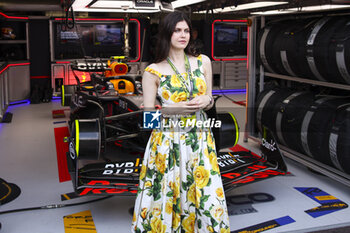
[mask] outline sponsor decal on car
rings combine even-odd
[[[137,193],[137,189],[129,189],[128,185],[124,183],[111,183],[110,181],[104,180],[92,180],[86,185],[92,187],[87,187],[82,190],[79,194],[81,196],[89,194],[129,194],[133,195]],[[133,185],[133,187],[137,187],[137,185]],[[116,187],[114,189],[113,185],[114,186]]]
[[[107,168],[103,171],[102,175],[107,175],[118,174],[122,173],[127,174],[133,173],[138,171],[137,166],[138,168],[140,159],[138,159],[137,158],[136,163],[132,161],[127,162],[115,163],[109,163],[105,164],[105,168]]]

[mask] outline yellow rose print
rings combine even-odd
[[[220,172],[219,166],[218,166],[216,154],[212,151],[209,155],[209,159],[211,164],[214,171],[218,173]]]
[[[159,216],[161,213],[161,206],[158,204],[154,206],[152,210],[153,217],[154,216]]]
[[[225,199],[224,198],[224,193],[223,188],[219,187],[221,188],[217,188],[216,191],[217,197],[221,200]]]
[[[185,101],[187,98],[187,96],[185,92],[180,92],[178,96],[179,100],[178,102]]]
[[[157,144],[155,143],[154,142],[151,149],[153,153],[155,153],[157,149]]]
[[[159,145],[161,145],[162,141],[162,138],[163,134],[160,130],[160,132],[158,132],[154,134],[152,134],[152,138],[151,142],[154,144]]]
[[[180,224],[181,218],[180,214],[176,213],[176,215],[173,211],[173,217],[174,215],[173,219],[172,224],[173,229],[177,229],[178,228]]]
[[[187,98],[187,96],[185,92],[180,92],[180,93],[177,91],[171,96],[171,100],[176,103],[183,101],[185,101]]]
[[[178,96],[177,98],[178,94],[178,91],[177,91],[171,95],[171,100],[174,102],[178,102]]]
[[[165,233],[166,229],[166,225],[163,225],[161,219],[160,219],[157,217],[153,217],[151,220],[150,224],[151,226],[151,233]]]
[[[220,221],[224,212],[223,206],[219,205],[214,206],[210,211],[210,214],[218,221]]]
[[[209,180],[209,174],[210,174],[208,170],[206,170],[204,166],[199,166],[195,169],[194,174],[194,179],[199,189],[206,187],[205,186],[208,184]]]
[[[209,147],[214,148],[214,145],[212,136],[210,132],[208,132],[207,141],[207,142],[209,146]]]
[[[182,221],[182,226],[186,233],[193,233],[195,228],[195,213],[191,212],[189,216]]]
[[[208,232],[213,233],[214,231],[212,227],[213,226],[207,226],[207,228]]]
[[[180,187],[179,183],[176,182],[172,185],[174,185],[173,192],[173,197],[175,201],[180,195]]]
[[[208,148],[205,148],[204,150],[204,154],[208,159],[209,157],[209,155]]]
[[[136,221],[136,213],[134,211],[133,216],[133,217],[132,221]]]
[[[188,192],[187,193],[187,200],[192,203],[195,204],[196,202],[196,187],[194,182],[189,188]]]
[[[167,100],[170,98],[170,93],[168,91],[164,90],[163,89],[162,96],[163,98]]]
[[[206,85],[205,81],[201,78],[196,78],[196,86],[199,92],[199,95],[201,95],[205,94],[206,90]]]
[[[199,209],[200,203],[200,199],[202,195],[200,190],[196,188],[196,204],[195,204],[197,209],[198,207]]]
[[[150,153],[149,162],[149,166],[154,164],[155,162],[156,155],[155,152],[156,154],[156,150],[153,154],[153,152]]]
[[[212,165],[213,171],[218,172],[216,173],[220,174],[220,170],[219,166],[217,162],[213,162]]]
[[[142,180],[143,180],[146,174],[147,168],[145,165],[142,165],[140,173],[140,175],[139,179]]]
[[[220,231],[220,233],[230,233],[230,229],[221,228]]]
[[[143,219],[145,219],[148,211],[147,208],[142,208],[141,214],[140,214]]]
[[[174,87],[181,87],[181,84],[179,80],[176,75],[172,75],[171,78],[171,85]]]
[[[173,200],[171,199],[169,199],[166,204],[165,211],[166,213],[170,215],[172,213],[173,209]]]
[[[166,154],[164,154],[158,153],[155,161],[155,164],[157,168],[160,173],[164,174],[166,167]]]
[[[146,189],[147,187],[151,187],[152,185],[151,181],[146,181],[145,184]]]

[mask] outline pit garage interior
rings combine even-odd
[[[101,186],[92,188],[82,181],[84,175],[73,168],[95,162],[103,164],[99,171],[117,177],[138,177],[140,161],[133,158],[138,155],[125,153],[124,147],[138,147],[127,142],[138,135],[134,127],[123,126],[123,120],[133,122],[135,114],[139,114],[142,101],[141,76],[154,57],[159,19],[173,10],[185,11],[189,15],[198,35],[197,49],[211,59],[213,72],[213,96],[217,96],[216,105],[217,116],[227,116],[229,111],[236,120],[235,129],[223,133],[217,141],[223,145],[219,155],[233,156],[226,160],[219,160],[221,175],[230,181],[225,189],[231,232],[350,232],[350,98],[350,2],[341,0],[289,0],[284,1],[220,0],[149,0],[109,1],[95,0],[1,0],[0,5],[0,207],[0,232],[11,233],[130,232],[136,191],[121,181],[112,188],[102,176],[90,181]],[[75,108],[70,104],[82,93],[96,93],[112,97],[120,112],[103,116],[107,125],[111,120],[121,124],[110,126],[110,131],[125,133],[105,139],[113,142],[112,158],[103,158],[98,138],[90,141],[77,138],[78,125],[89,133],[90,126],[99,127],[99,116],[93,114],[88,120],[74,119]],[[256,161],[243,169],[236,166],[241,159],[235,155],[243,151],[252,155]],[[71,138],[80,141],[80,159],[71,160]],[[282,155],[276,159],[262,157],[264,147]],[[265,140],[265,126],[269,128],[276,141]],[[123,82],[109,77],[123,76]],[[87,117],[94,109],[79,115]],[[88,166],[80,171],[89,174]],[[97,90],[101,85],[108,89]]]

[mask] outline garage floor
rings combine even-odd
[[[0,207],[0,221],[2,225],[0,232],[9,233],[32,233],[95,232],[91,228],[96,227],[96,231],[100,233],[123,233],[130,232],[131,216],[129,211],[133,206],[135,197],[121,197],[115,196],[107,199],[85,204],[62,208],[30,211],[1,214],[3,211],[23,208],[43,206],[53,204],[69,204],[97,199],[100,197],[85,197],[61,202],[61,194],[73,192],[72,182],[68,181],[59,183],[54,132],[54,128],[67,126],[66,118],[52,118],[52,110],[63,109],[58,99],[53,102],[33,105],[27,103],[10,106],[8,111],[13,113],[12,123],[0,123],[0,177],[11,183],[15,183],[20,187],[22,192],[18,198]],[[263,232],[305,232],[350,226],[350,208],[346,208],[350,201],[350,188],[319,174],[312,172],[303,166],[293,161],[286,159],[291,175],[276,177],[241,187],[233,190],[226,195],[230,216],[231,232]],[[221,98],[218,102],[218,107],[231,109],[238,119],[241,129],[240,145],[258,153],[257,144],[251,141],[244,143],[242,139],[245,120],[245,108],[232,102],[225,98]],[[83,224],[76,218],[63,217],[77,213],[85,218],[85,228],[71,228],[75,224]],[[230,95],[235,101],[245,101],[244,93]],[[91,212],[92,219],[86,220]],[[331,207],[324,203],[334,203]]]

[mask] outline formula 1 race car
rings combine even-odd
[[[106,65],[101,60],[85,61],[85,66],[80,65],[81,61],[73,63],[72,70],[81,70],[89,67],[88,71],[92,72],[90,81],[81,83],[76,75],[77,85],[62,86],[62,106],[70,106],[70,114],[69,127],[70,135],[65,141],[70,144],[67,154],[67,166],[72,180],[75,193],[80,196],[89,195],[136,195],[143,154],[151,132],[143,129],[143,111],[140,107],[142,103],[142,94],[137,90],[135,80],[126,74],[124,69],[124,74],[120,75],[116,72],[112,76],[105,72],[111,70],[110,62]],[[272,136],[266,128],[265,140],[262,146],[262,155],[258,156],[248,151],[218,153],[218,161],[223,181],[225,193],[235,187],[273,176],[286,174],[286,165]],[[235,117],[230,113],[217,113],[214,107],[208,112],[208,116],[221,121],[222,128],[213,130],[217,150],[232,147],[237,143],[239,129]]]

